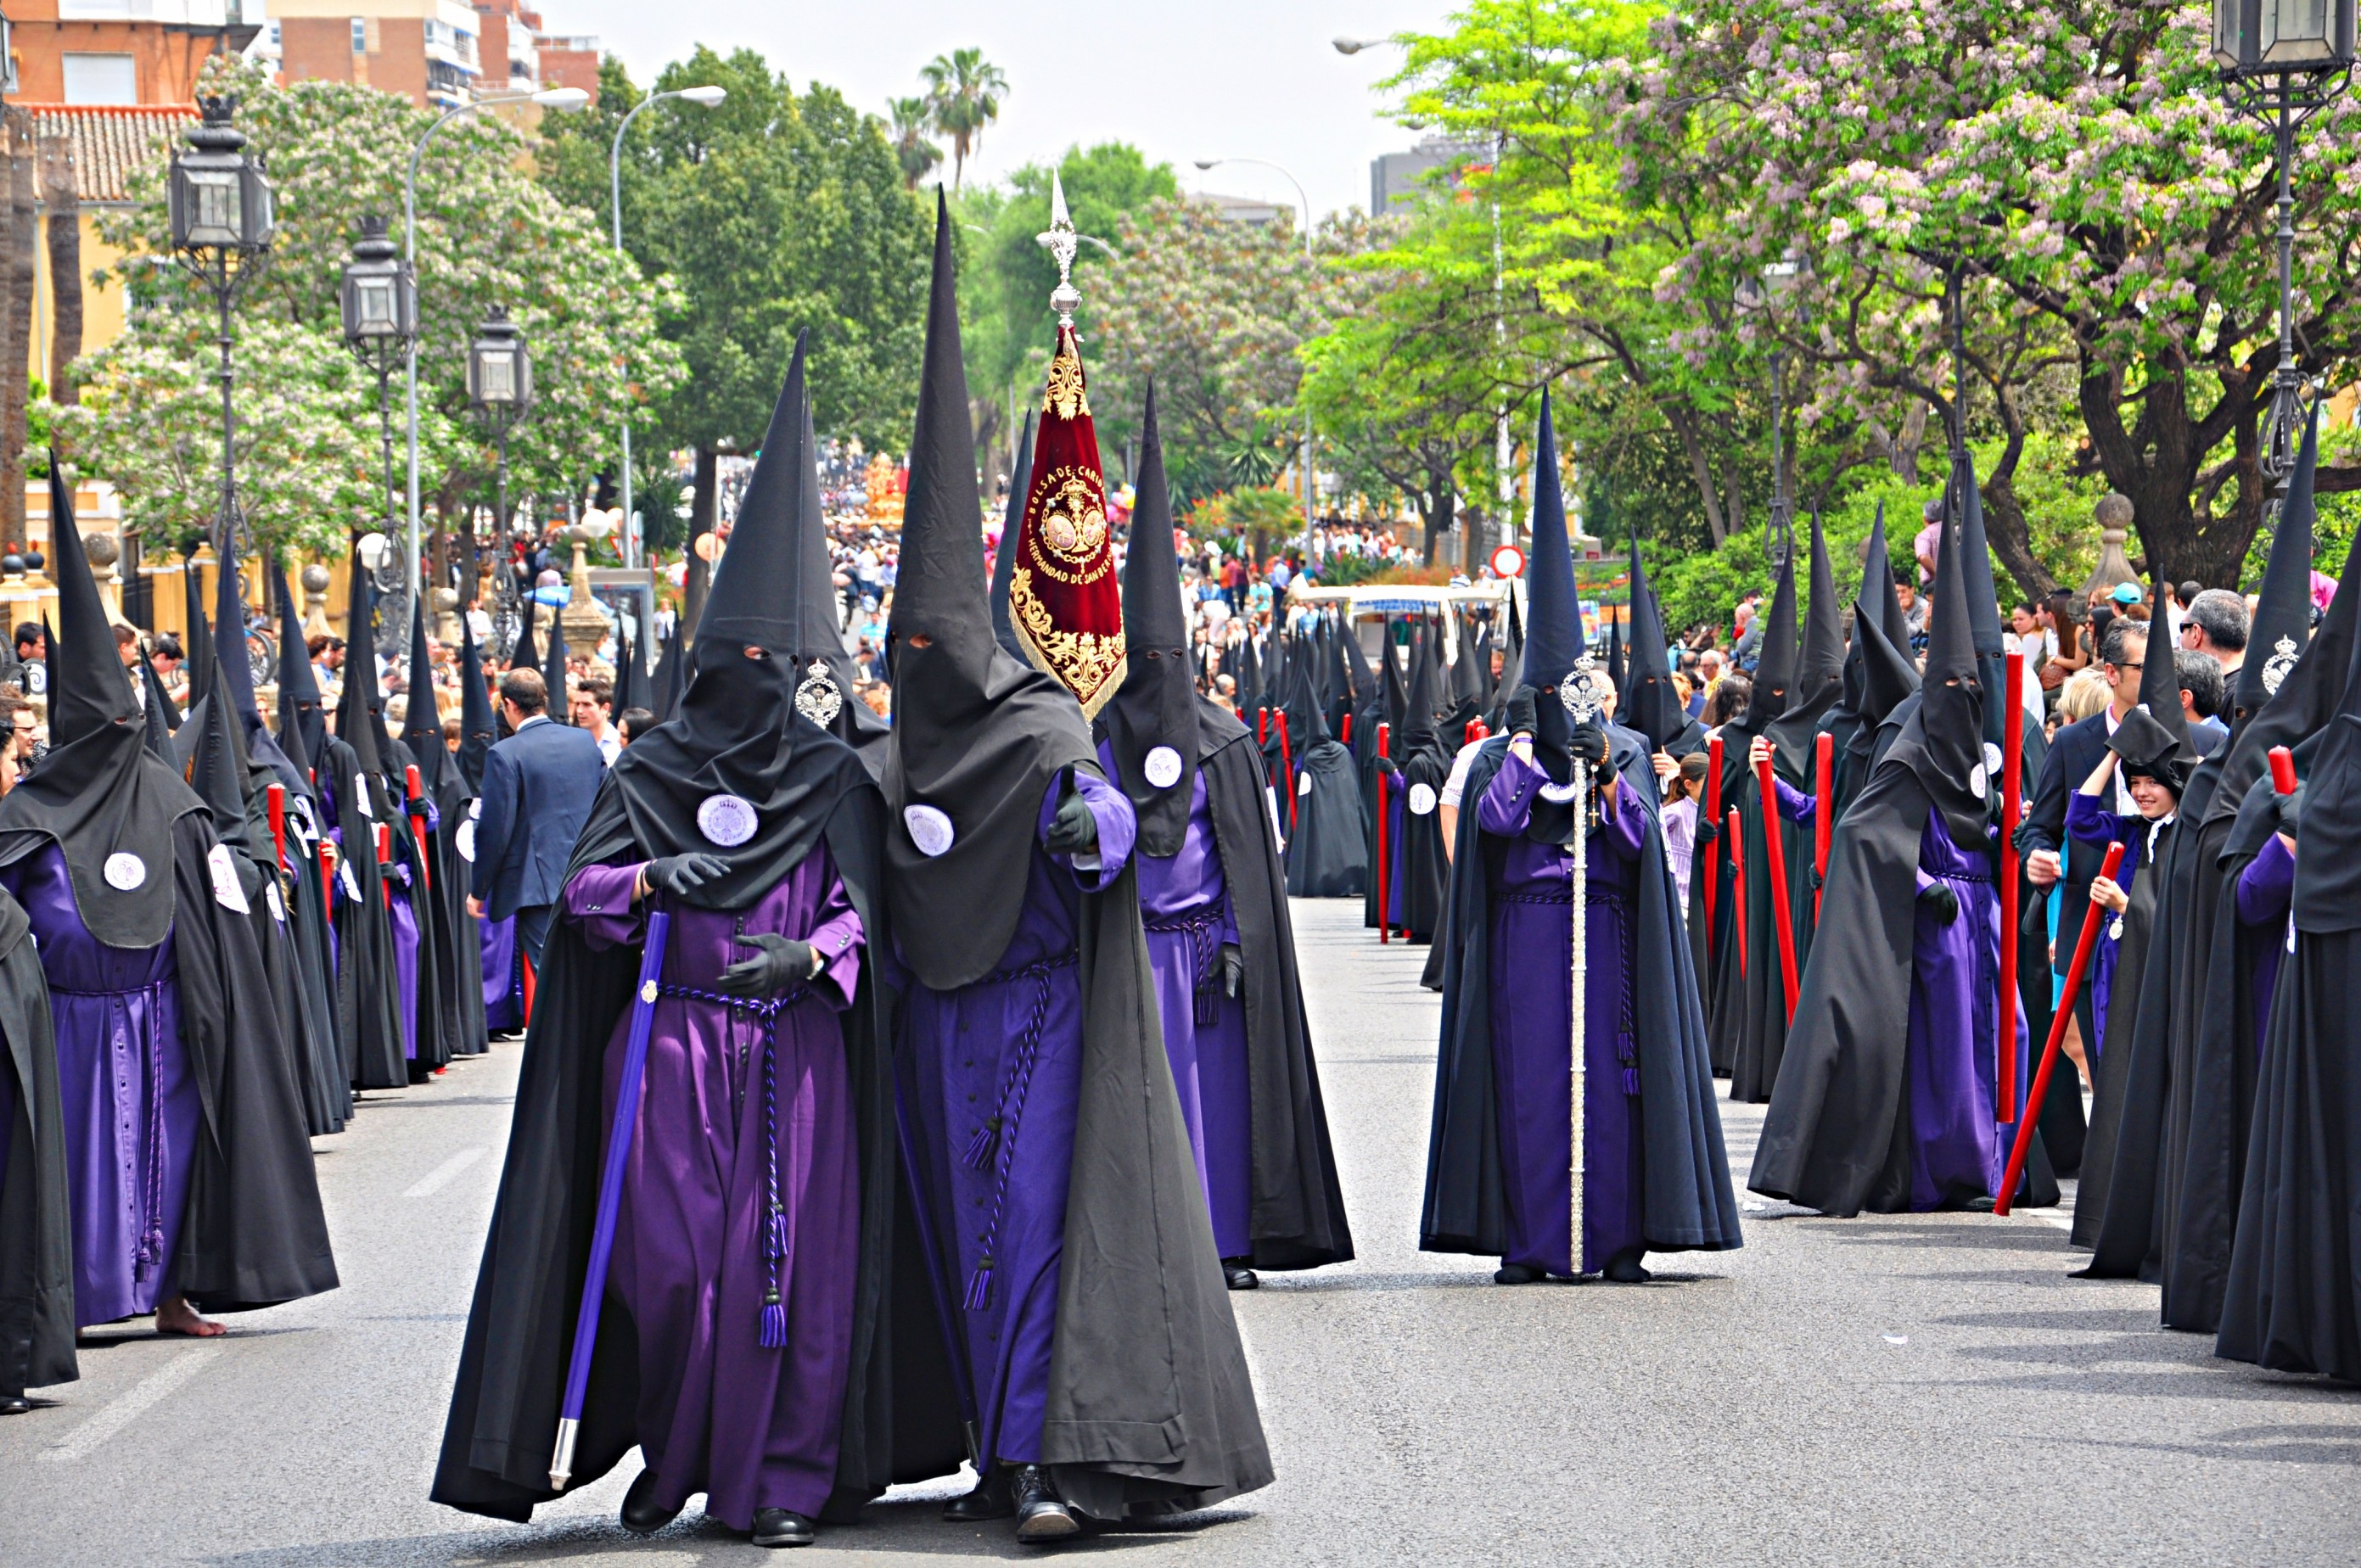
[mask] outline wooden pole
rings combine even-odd
[[[2030,1139],[2037,1127],[2054,1068],[2060,1054],[2064,1030],[2070,1020],[2099,929],[2105,923],[2094,914],[2085,916],[2041,1058],[2017,1130],[1993,1211],[1999,1217],[2008,1215],[2028,1155]],[[2115,841],[2108,847],[2100,877],[2111,880],[2116,875],[2125,852],[2125,845]]]

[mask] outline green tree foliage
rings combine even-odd
[[[895,157],[903,171],[906,188],[915,191],[919,181],[939,165],[943,156],[940,148],[928,139],[933,122],[927,100],[921,97],[893,99],[889,104],[890,119],[889,134]]]
[[[475,500],[490,469],[489,444],[466,414],[465,347],[492,305],[504,305],[528,334],[535,358],[536,409],[511,439],[512,489],[578,495],[613,452],[618,423],[640,400],[665,395],[681,378],[679,354],[656,330],[675,297],[609,248],[589,214],[562,203],[526,174],[524,137],[487,115],[447,123],[427,150],[417,185],[422,491],[425,504],[446,514]],[[412,147],[434,118],[391,93],[320,81],[280,89],[243,67],[210,77],[241,96],[237,123],[267,161],[277,195],[278,229],[269,266],[237,310],[241,496],[252,527],[272,546],[329,549],[383,517],[375,378],[360,374],[343,346],[336,288],[362,214],[384,214],[400,237],[403,178]],[[116,269],[136,307],[115,343],[80,362],[83,410],[58,411],[59,433],[82,464],[115,479],[148,542],[187,541],[212,518],[218,484],[219,412],[211,374],[212,302],[169,265],[163,150],[128,179],[132,205],[102,217],[102,236],[129,256]]]

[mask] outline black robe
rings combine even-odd
[[[630,1004],[638,966],[616,954],[594,954],[574,924],[553,921],[526,1041],[506,1161],[482,1258],[433,1488],[435,1502],[520,1523],[553,1497],[548,1473],[583,1280],[588,1270],[607,1121],[602,1103],[603,1061],[617,1020]],[[889,1049],[899,999],[865,960],[853,1005],[841,1014],[861,1182],[860,1270],[853,1299],[854,1332],[830,1517],[840,1517],[896,1483],[954,1471],[965,1454],[939,1330],[936,1329],[901,1180]],[[610,1293],[602,1311],[569,1490],[597,1481],[634,1445],[638,1400],[637,1338],[628,1312]],[[850,777],[821,833],[874,952],[889,937],[880,870],[884,808],[877,794],[849,752]],[[629,857],[637,842],[612,780],[603,784],[575,849],[568,872]]]
[[[1645,739],[1621,728],[1608,729],[1625,803],[1638,803],[1645,822],[1633,939],[1632,998],[1642,1116],[1643,1234],[1648,1251],[1728,1250],[1743,1245],[1718,1112],[1697,989],[1656,810],[1657,787]],[[1441,1035],[1420,1242],[1422,1250],[1500,1256],[1505,1245],[1507,1208],[1490,1023],[1489,933],[1492,883],[1498,851],[1484,848],[1475,809],[1462,809],[1452,878]],[[1464,798],[1479,800],[1507,755],[1507,737],[1488,740],[1472,762]]]
[[[1349,749],[1323,733],[1296,760],[1296,828],[1286,848],[1286,892],[1298,897],[1348,897],[1364,895],[1369,863],[1369,850],[1355,763]]]
[[[357,752],[342,738],[329,738],[321,771],[332,790],[338,819],[327,826],[341,830],[341,850],[334,879],[335,893],[338,1033],[353,1054],[347,1065],[351,1083],[359,1090],[381,1090],[408,1084],[408,1068],[396,997],[397,978],[390,922],[376,851],[376,824],[390,821],[391,811],[378,780],[362,769]],[[374,817],[359,809],[366,797]]]
[[[2072,1245],[2087,1249],[2094,1245],[2106,1204],[2121,1120],[2118,1114],[2128,1079],[2140,1001],[2158,913],[2158,890],[2174,838],[2182,830],[2177,822],[2157,838],[2155,855],[2144,855],[2125,890],[2129,902],[2123,916],[2106,1027],[2092,1076],[2092,1113],[2087,1131],[2070,1236]],[[2071,1064],[2061,1060],[2053,1076],[2051,1096],[2073,1090]]]
[[[1398,870],[1400,893],[1398,908],[1389,906],[1389,918],[1415,943],[1427,943],[1442,933],[1450,894],[1452,868],[1445,850],[1440,815],[1440,793],[1447,783],[1454,757],[1431,732],[1418,737],[1394,784],[1403,803],[1399,842],[1391,845],[1389,857]],[[1427,802],[1426,811],[1416,809],[1421,799]]]
[[[0,1396],[77,1380],[71,1197],[57,1057],[46,981],[25,911],[14,898],[0,891],[0,1069],[11,1080],[13,1113],[5,1161],[0,1161]]]
[[[1208,808],[1246,970],[1242,992],[1246,1018],[1253,1160],[1249,1214],[1253,1267],[1268,1270],[1306,1269],[1354,1257],[1306,1018],[1291,922],[1259,756],[1239,722],[1210,703],[1202,703],[1199,765],[1206,779]]]

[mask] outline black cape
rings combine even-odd
[[[1358,773],[1351,750],[1329,735],[1323,715],[1317,715],[1312,738],[1296,759],[1295,828],[1286,846],[1286,893],[1298,897],[1362,897],[1369,872],[1370,850]],[[1246,739],[1242,726],[1237,738]]]
[[[77,1380],[71,1195],[57,1058],[47,985],[26,914],[15,899],[0,890],[0,1072],[8,1076],[13,1113],[5,1167],[0,1167],[0,1396]]]
[[[456,1508],[521,1522],[555,1496],[548,1484],[551,1452],[595,1217],[606,1118],[602,1104],[602,1061],[616,1022],[629,1004],[638,966],[627,954],[593,954],[574,925],[554,921],[536,989],[503,1174],[482,1258],[431,1497]],[[896,997],[866,960],[853,1005],[841,1014],[862,1193],[851,1355],[831,1514],[865,1502],[894,1483],[955,1470],[965,1452],[956,1412],[941,1396],[949,1376],[906,1220],[895,1133],[891,1048]],[[853,755],[801,725],[798,749],[841,752],[833,808],[818,813],[821,835],[873,944],[890,939],[881,887],[882,803]],[[630,1316],[610,1296],[602,1316],[569,1490],[598,1479],[636,1443],[637,1354]],[[597,795],[568,870],[646,855],[611,773]]]
[[[1201,702],[1199,765],[1206,778],[1208,807],[1246,970],[1244,985],[1253,1154],[1250,1219],[1254,1267],[1269,1270],[1309,1268],[1354,1256],[1309,1033],[1289,905],[1259,755],[1238,721],[1209,702]]]
[[[1651,1251],[1729,1250],[1743,1244],[1719,1117],[1696,985],[1656,810],[1657,786],[1645,738],[1611,726],[1612,761],[1622,782],[1620,810],[1637,806],[1645,820],[1632,987],[1642,1108],[1643,1236]],[[1420,1242],[1422,1250],[1499,1256],[1505,1244],[1506,1203],[1490,1024],[1489,912],[1501,849],[1481,833],[1475,810],[1461,813],[1453,873],[1441,1034]],[[1479,800],[1508,752],[1506,737],[1487,740],[1472,761],[1465,799]]]

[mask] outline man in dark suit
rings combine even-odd
[[[544,676],[533,668],[509,671],[500,686],[500,710],[514,733],[490,747],[485,764],[469,908],[480,919],[497,922],[514,915],[516,943],[527,961],[538,965],[571,851],[606,772],[599,745],[585,731],[550,720]]]
[[[2047,888],[2063,881],[2053,953],[2053,970],[2061,976],[2067,971],[2084,921],[2091,912],[2090,889],[2104,860],[2103,847],[2066,838],[2065,818],[2068,799],[2090,775],[2107,749],[2107,740],[2137,702],[2148,641],[2144,624],[2118,616],[2110,620],[2099,645],[2100,672],[2110,687],[2110,705],[2095,715],[2060,729],[2046,754],[2021,844],[2027,851],[2023,872],[2036,886]],[[2094,1030],[2092,987],[2084,986],[2074,1008],[2088,1061]],[[2076,1137],[2072,1161],[2052,1149],[2061,1175],[2079,1163],[2079,1141]],[[2044,1132],[2048,1134],[2050,1118],[2044,1114]],[[2079,1133],[2079,1106],[2072,1119]]]

